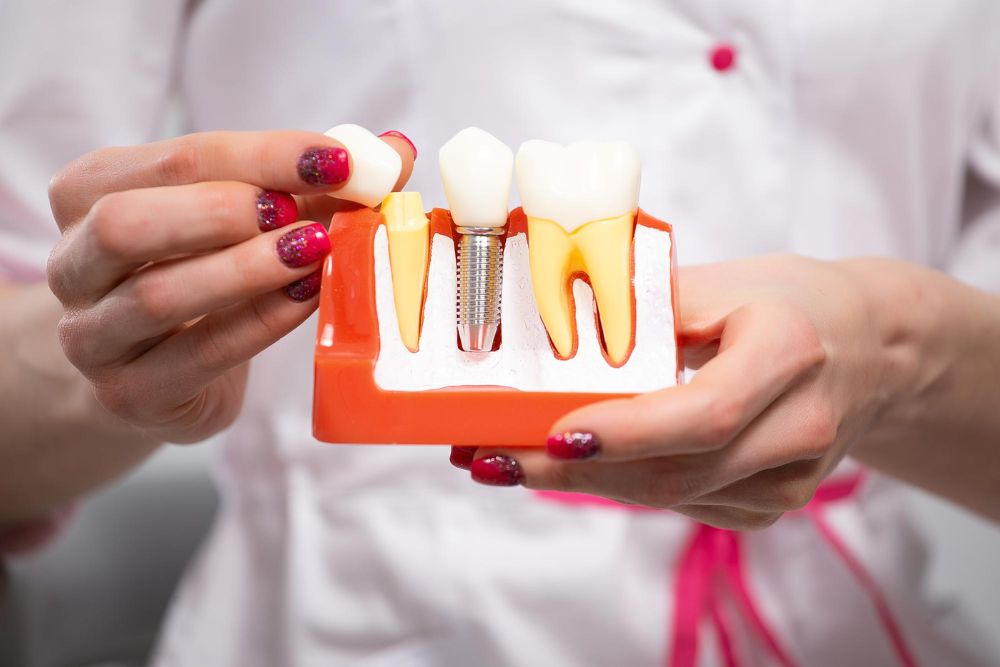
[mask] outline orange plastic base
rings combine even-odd
[[[559,392],[525,392],[507,388],[466,386],[413,392],[384,391],[374,381],[374,370],[380,343],[376,306],[373,243],[382,215],[368,208],[335,214],[329,230],[333,249],[323,268],[315,365],[313,433],[318,440],[333,443],[382,444],[444,444],[468,446],[542,446],[553,423],[567,412],[594,402],[627,396],[622,394]],[[672,226],[639,211],[635,223],[666,232],[671,236],[671,291],[677,343],[676,324],[679,320],[674,246]],[[447,211],[436,209],[430,213],[431,233],[452,237],[453,224]],[[509,217],[508,234],[526,233],[526,220],[520,208]],[[682,372],[681,348],[677,346],[678,383]]]

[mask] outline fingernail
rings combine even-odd
[[[322,272],[322,268],[317,270],[302,278],[287,285],[284,289],[285,294],[292,300],[298,302],[304,302],[309,300],[316,296],[320,291]]]
[[[586,459],[594,456],[601,450],[600,441],[593,433],[585,432],[566,432],[552,435],[547,439],[546,446],[547,453],[554,458],[563,459]]]
[[[347,180],[350,173],[350,163],[348,150],[338,147],[315,147],[308,150],[300,157],[297,165],[300,178],[311,185],[336,185]]]
[[[415,145],[406,135],[399,131],[395,130],[390,130],[379,135],[379,137],[392,136],[401,139],[407,143],[411,147],[413,154],[415,160],[418,156],[418,152]]]
[[[523,472],[517,461],[510,457],[500,455],[496,455],[473,461],[471,465],[471,475],[473,480],[482,484],[494,486],[516,486],[522,484],[524,480]]]
[[[313,223],[293,230],[286,233],[279,238],[276,244],[277,253],[281,261],[288,266],[294,268],[302,267],[318,261],[328,254],[331,248],[330,240],[324,227],[318,223]]]
[[[470,470],[477,447],[461,447],[451,446],[450,463],[456,467],[465,470]]]
[[[294,198],[288,193],[273,191],[265,191],[260,193],[257,199],[257,208],[258,226],[263,231],[270,231],[293,223],[298,220],[298,209]]]

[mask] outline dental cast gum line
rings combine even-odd
[[[527,232],[530,270],[536,306],[556,358],[569,359],[575,356],[578,343],[572,285],[579,278],[590,284],[597,307],[595,318],[603,355],[610,366],[619,367],[627,362],[635,342],[635,315],[633,239],[638,207],[638,157],[632,148],[620,142],[579,142],[566,148],[546,142],[526,142],[518,154],[518,185],[535,209],[545,212],[559,220],[529,215],[509,217],[524,220],[522,224],[508,226],[506,237]],[[401,340],[411,353],[418,350],[430,255],[431,236],[437,232],[453,238],[453,230],[432,229],[417,192],[387,194],[380,209],[387,232],[394,299]],[[582,192],[583,207],[578,200],[581,195],[564,186],[572,174],[556,174],[547,191],[523,180],[522,157],[522,153],[533,145],[545,151],[547,160],[537,161],[552,174],[554,156],[559,159],[561,149],[566,161],[575,159],[595,145],[593,160],[605,159],[603,176],[599,165],[590,165],[590,185],[599,192]],[[590,210],[597,214],[623,209],[627,212],[602,218],[588,218]],[[589,165],[574,165],[578,172]]]

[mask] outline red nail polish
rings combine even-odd
[[[401,139],[407,143],[411,147],[413,154],[415,160],[418,156],[418,152],[415,145],[406,135],[399,131],[395,130],[390,130],[379,135],[379,137],[392,136]]]
[[[523,471],[515,459],[506,456],[496,455],[473,461],[471,467],[471,475],[473,480],[482,484],[494,486],[516,486],[522,484],[524,480]]]
[[[346,149],[338,147],[315,147],[306,151],[299,159],[297,167],[300,178],[308,184],[317,186],[326,185],[335,185],[346,181],[350,174],[350,165],[349,154]]]
[[[327,255],[331,248],[330,240],[324,227],[318,223],[313,223],[293,230],[286,233],[279,238],[276,244],[277,253],[281,261],[288,266],[294,268],[302,267],[318,261]]]
[[[298,209],[294,198],[288,193],[273,191],[265,191],[260,193],[257,199],[257,208],[258,226],[263,231],[270,231],[293,223],[298,221]]]
[[[465,470],[470,470],[477,447],[461,447],[451,446],[450,463],[456,467]]]
[[[600,450],[600,442],[594,434],[586,432],[565,432],[550,436],[547,440],[546,445],[547,454],[558,459],[587,459],[596,455]]]
[[[320,290],[322,274],[322,268],[317,270],[302,278],[287,285],[284,289],[285,294],[292,300],[298,302],[304,302],[309,300],[316,296]]]

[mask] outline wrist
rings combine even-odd
[[[895,439],[919,428],[955,358],[954,336],[941,335],[957,325],[949,308],[948,279],[937,272],[902,261],[884,258],[862,258],[838,262],[842,269],[852,276],[863,292],[878,358],[875,413],[872,425],[872,432],[891,434]]]

